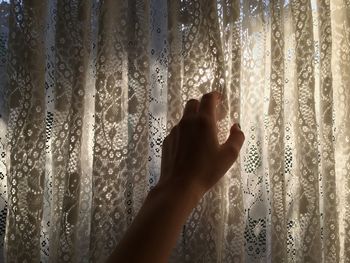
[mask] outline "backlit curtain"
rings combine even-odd
[[[219,141],[224,141],[232,124],[239,121],[247,138],[238,161],[220,182],[200,201],[183,228],[169,262],[350,262],[350,0],[63,0],[1,0],[0,8],[0,262],[103,262],[112,251],[135,216],[147,194],[159,178],[162,140],[180,118],[185,101],[213,90],[219,90],[223,95],[218,110]]]

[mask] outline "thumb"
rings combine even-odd
[[[223,143],[220,147],[218,159],[219,167],[218,167],[221,171],[222,174],[225,174],[236,160],[243,144],[245,139],[245,138],[244,134],[240,128],[240,125],[237,123],[231,127],[229,136],[225,143]]]

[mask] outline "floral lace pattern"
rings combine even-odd
[[[29,0],[0,1],[0,262],[103,262],[112,251],[135,216],[147,194],[159,178],[162,141],[171,128],[179,121],[185,102],[211,90],[219,90],[223,95],[219,107],[219,140],[223,141],[232,124],[239,121],[247,137],[239,159],[222,180],[204,197],[186,222],[169,262],[350,262],[350,2],[346,0],[281,0],[249,1],[227,0],[129,0]]]

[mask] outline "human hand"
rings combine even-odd
[[[236,160],[245,139],[244,135],[237,123],[231,127],[229,136],[225,143],[219,144],[217,136],[217,123],[216,109],[220,96],[219,92],[211,92],[203,96],[200,102],[194,99],[189,100],[185,107],[182,119],[171,131],[169,135],[164,140],[163,145],[161,167],[161,176],[158,184],[161,185],[168,182],[169,183],[181,181],[182,185],[188,186],[200,196],[210,189],[228,170]]]

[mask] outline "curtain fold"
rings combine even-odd
[[[271,252],[274,256],[275,262],[283,262],[287,255],[287,245],[286,240],[287,236],[286,217],[286,190],[284,174],[285,166],[285,151],[284,144],[285,138],[284,98],[285,94],[284,89],[284,39],[283,1],[276,0],[271,2],[271,50],[270,95],[268,109],[269,118],[268,143],[268,152],[270,159],[268,164],[271,189],[271,192],[274,197],[271,201]]]
[[[314,48],[313,27],[312,25],[313,21],[311,5],[311,1],[292,1],[291,6],[292,14],[294,21],[296,44],[295,48],[296,62],[296,69],[295,73],[296,77],[295,95],[297,99],[297,113],[295,125],[296,155],[297,174],[299,177],[299,197],[298,204],[299,208],[298,215],[298,219],[302,228],[299,238],[303,248],[297,251],[297,259],[309,262],[316,262],[319,260],[317,254],[321,248],[319,197],[318,168],[317,162],[318,154],[318,145],[317,138],[318,128],[316,122],[315,103],[315,66],[313,59],[315,52]]]
[[[330,38],[328,33],[331,32],[331,7],[329,1],[318,1],[319,10],[319,14],[318,18],[319,28],[318,32],[319,36],[320,56],[319,93],[320,103],[319,116],[320,126],[319,143],[321,163],[320,170],[322,178],[323,198],[321,195],[323,206],[323,239],[324,241],[323,258],[325,262],[339,262],[340,258],[339,244],[339,228],[337,202],[335,196],[337,190],[337,186],[335,174],[335,146],[333,142],[334,135],[333,124],[334,104],[333,106],[334,96],[332,66],[332,38]]]
[[[148,168],[148,141],[149,71],[149,3],[145,1],[101,1],[97,49],[95,116],[94,153],[92,183],[93,199],[90,249],[92,260],[97,261],[105,259],[113,249],[131,222],[142,203],[146,195]]]
[[[7,170],[8,190],[8,211],[6,227],[6,254],[8,262],[23,261],[31,259],[37,262],[40,258],[40,244],[41,220],[43,208],[43,191],[45,176],[45,63],[44,43],[42,40],[44,36],[46,9],[46,3],[41,1],[33,1],[26,3],[14,1],[9,15],[8,60],[8,88],[6,92],[9,106],[8,129],[9,166]]]
[[[54,227],[50,227],[50,249],[53,259],[65,259],[74,258],[74,251],[77,244],[77,235],[79,212],[80,189],[82,182],[81,156],[82,124],[84,113],[84,107],[83,100],[86,84],[87,65],[89,57],[89,43],[88,41],[90,21],[90,4],[86,1],[57,1],[57,7],[55,39],[54,46],[55,50],[54,79],[54,85],[53,92],[55,99],[53,112],[54,120],[54,125],[52,131],[51,157],[52,163],[52,189],[51,218],[50,222]],[[69,246],[62,246],[62,243],[67,243]]]
[[[335,125],[334,131],[335,141],[335,174],[337,185],[337,191],[339,199],[339,216],[342,220],[339,226],[339,232],[343,234],[339,237],[341,246],[340,255],[344,255],[345,258],[349,258],[350,254],[349,246],[350,242],[349,227],[349,209],[347,203],[349,199],[349,192],[350,186],[349,182],[350,160],[350,150],[349,117],[350,111],[348,102],[350,98],[349,87],[350,82],[349,69],[350,54],[349,50],[350,36],[349,30],[350,22],[350,6],[348,2],[344,1],[335,1],[331,3],[332,16],[331,27],[332,36],[334,36],[332,44],[332,69],[334,84],[337,89],[333,91],[334,99],[335,115],[334,119]]]
[[[350,256],[350,51],[350,3],[345,0],[273,0],[269,1],[211,0],[129,0],[43,0],[2,0],[0,4],[0,95],[0,231],[1,262],[103,262],[119,242],[140,208],[147,194],[159,180],[162,140],[180,119],[185,102],[212,90],[220,91],[222,96],[218,109],[218,138],[223,143],[232,124],[239,121],[246,137],[239,159],[216,186],[204,196],[183,227],[169,262],[350,262]]]
[[[242,26],[240,1],[236,0],[234,1],[220,1],[220,9],[222,18],[222,41],[224,57],[224,88],[226,95],[223,99],[223,104],[226,108],[225,112],[229,119],[227,125],[231,122],[241,122],[241,62],[242,58],[241,27]],[[244,217],[243,194],[241,190],[242,185],[241,178],[241,160],[239,156],[238,162],[234,164],[232,168],[227,174],[222,184],[224,195],[223,228],[222,250],[220,258],[221,262],[243,262],[245,257],[244,248],[244,225],[245,227]]]

